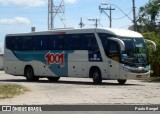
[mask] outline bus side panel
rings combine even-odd
[[[88,77],[88,72],[87,74],[88,70],[87,72],[88,68],[88,62],[89,64],[88,59],[88,51],[77,50],[73,53],[68,55],[68,76],[75,77]]]
[[[18,51],[14,51],[14,52],[10,50],[6,49],[5,48],[4,63],[4,69],[6,73],[16,75],[24,75],[25,66],[29,65],[33,68],[34,72],[34,75],[37,76],[51,76],[51,75],[55,76],[57,75],[52,73],[51,69],[49,69],[48,65],[46,65],[45,56],[43,56],[47,53],[41,52],[43,53],[32,52]]]
[[[23,67],[23,62],[19,61],[13,53],[13,52],[7,49],[5,49],[4,58],[4,71],[9,74],[18,75],[23,75],[24,74],[23,72],[23,68],[22,65]]]
[[[84,51],[78,50],[68,56],[68,65],[69,63],[68,70],[68,76],[73,77],[77,77],[88,78],[89,76],[90,68],[93,67],[98,67],[100,69],[102,76],[103,79],[107,79],[108,76],[109,78],[108,72],[109,74],[108,69],[108,64],[107,66],[106,62],[100,61],[90,61],[89,58],[89,51]],[[97,59],[95,58],[94,58],[94,54],[92,58],[92,55],[90,59]]]

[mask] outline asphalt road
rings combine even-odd
[[[143,105],[160,104],[160,83],[150,83],[142,81],[132,80],[126,81],[128,82],[124,85],[118,85],[117,81],[110,81],[106,80],[100,85],[95,85],[92,83],[92,79],[76,78],[61,78],[59,82],[55,83],[51,83],[46,79],[41,79],[40,81],[36,82],[27,82],[25,78],[23,77],[17,77],[6,74],[5,73],[1,71],[0,74],[0,84],[10,83],[12,84],[14,83],[22,85],[29,89],[26,93],[12,98],[0,100],[0,105],[46,105],[44,104],[52,105],[59,104],[57,105],[64,104],[66,105],[71,104],[93,104],[118,105],[139,105]]]

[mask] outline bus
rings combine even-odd
[[[40,78],[48,78],[48,80],[54,82],[58,81],[62,77],[92,78],[95,84],[100,84],[104,80],[117,80],[119,84],[125,84],[128,79],[134,79],[132,80],[141,79],[146,79],[150,74],[149,53],[148,55],[147,43],[149,43],[154,51],[156,50],[156,45],[153,41],[149,40],[145,40],[141,34],[133,31],[120,29],[102,28],[85,28],[81,29],[69,28],[67,29],[56,29],[48,31],[27,33],[14,34],[10,34],[6,35],[5,39],[4,56],[4,67],[5,73],[10,74],[16,76],[25,76],[28,81],[36,81]]]

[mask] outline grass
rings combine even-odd
[[[17,95],[23,94],[26,90],[24,87],[16,84],[3,84],[5,85],[0,85],[0,99],[11,98],[12,98]]]

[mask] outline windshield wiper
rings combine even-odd
[[[147,62],[144,57],[141,53],[139,53],[141,56],[144,62],[144,66],[148,65],[147,64]]]
[[[134,51],[135,49],[135,55],[137,56],[134,56],[134,58],[132,62],[133,64],[135,60],[138,61],[138,57],[137,48],[134,40],[133,39],[134,42],[133,43],[135,47]]]
[[[140,63],[141,59],[142,56],[143,61],[142,59],[143,62],[144,60],[144,64],[142,62],[143,67],[144,66],[144,68],[147,63],[145,60],[145,59],[142,54],[137,52],[137,48],[139,47],[135,47],[135,56],[132,62],[133,64],[135,60],[136,62]],[[139,55],[141,56],[140,58]],[[139,62],[139,60],[140,60],[140,61]]]
[[[132,63],[134,64],[135,61],[139,63],[139,59],[141,60],[142,57],[143,60],[142,61],[143,61],[142,65],[145,67],[147,64],[147,63],[144,57],[141,53],[136,53],[136,55],[133,60]],[[141,59],[139,56],[140,54],[141,57]],[[136,63],[135,62],[135,64],[136,64]]]
[[[132,62],[133,64],[136,60],[137,63],[138,59],[138,54],[136,52],[134,58]]]

